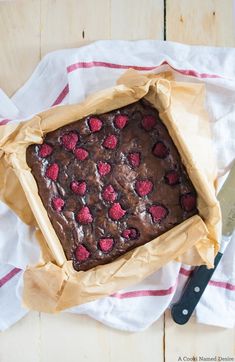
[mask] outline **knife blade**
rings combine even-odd
[[[214,260],[214,268],[208,270],[206,266],[200,266],[195,268],[184,289],[181,297],[176,303],[172,305],[171,314],[174,321],[178,324],[185,324],[189,320],[209,282],[222,257],[225,250],[232,236],[235,226],[235,162],[217,197],[220,203],[222,218],[222,234],[220,246],[220,249]]]

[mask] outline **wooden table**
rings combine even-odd
[[[1,42],[0,75],[0,86],[8,95],[12,95],[28,78],[39,61],[49,51],[62,48],[78,47],[98,39],[163,39],[195,44],[205,44],[219,46],[235,46],[235,38],[233,0],[86,0],[0,0],[0,38]],[[132,334],[110,329],[86,317],[66,314],[56,315],[48,315],[41,313],[33,312],[7,331],[0,334],[0,362],[46,362],[55,361],[59,362],[108,361],[115,362],[131,360],[137,362],[163,361],[169,362],[188,360],[194,356],[212,357],[216,355],[224,357],[235,357],[234,345],[235,331],[196,324],[193,319],[187,326],[178,326],[173,323],[168,312],[145,332]]]

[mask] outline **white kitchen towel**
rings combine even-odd
[[[154,41],[100,41],[81,48],[57,51],[47,55],[39,64],[31,77],[22,88],[18,90],[12,98],[8,98],[4,92],[0,90],[0,125],[29,118],[34,114],[55,105],[81,102],[88,94],[114,85],[119,76],[130,67],[140,71],[157,73],[165,69],[172,70],[177,80],[192,82],[202,82],[206,84],[207,94],[206,105],[209,113],[221,185],[234,159],[235,149],[235,49],[189,46],[170,42]],[[67,312],[86,314],[112,327],[130,331],[139,331],[145,329],[161,316],[164,311],[178,298],[186,281],[190,274],[190,267],[172,262],[140,283],[103,299],[72,308]],[[0,203],[0,330],[4,330],[28,312],[20,306],[23,269],[29,264],[33,264],[37,261],[39,250],[37,243],[33,236],[33,230],[22,223],[4,204]],[[196,319],[202,323],[227,327],[233,327],[235,323],[235,235],[229,245],[222,260],[196,309]]]

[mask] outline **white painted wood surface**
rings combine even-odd
[[[192,317],[188,325],[180,326],[175,324],[170,317],[170,312],[167,310],[165,318],[165,362],[171,362],[178,361],[180,356],[184,362],[184,357],[190,358],[197,357],[197,361],[200,361],[199,357],[210,358],[217,357],[218,362],[219,361],[218,357],[228,358],[234,358],[235,362],[235,330],[227,329],[204,325],[196,323],[195,318]]]
[[[159,321],[150,327],[147,331],[138,333],[130,333],[118,331],[107,327],[85,316],[79,316],[67,314],[53,315],[49,315],[32,312],[31,313],[7,331],[0,335],[0,362],[48,362],[52,361],[85,362],[95,362],[126,361],[129,355],[136,362],[141,362],[152,361],[154,352],[154,357],[158,362],[163,361],[163,320]]]
[[[50,315],[32,312],[7,331],[0,334],[0,362],[39,362],[62,361],[115,362],[131,360],[138,362],[173,362],[184,356],[191,358],[195,356],[212,357],[216,354],[223,357],[235,357],[235,331],[195,324],[194,319],[187,326],[178,326],[173,323],[168,313],[145,332],[132,334],[113,330],[87,317],[66,314]],[[52,50],[79,46],[98,39],[164,39],[164,0],[10,0],[0,2],[0,38],[1,46],[0,69],[0,86],[8,95],[12,95],[28,78],[42,56]],[[194,44],[203,44],[223,46],[235,46],[235,36],[232,0],[165,0],[166,26],[165,33],[166,39]]]
[[[166,34],[167,40],[169,40],[191,44],[233,47],[235,46],[235,28],[234,17],[235,7],[233,0],[171,0],[166,0]]]

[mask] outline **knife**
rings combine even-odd
[[[219,263],[228,244],[231,239],[233,231],[235,228],[235,161],[233,166],[219,193],[217,197],[220,203],[222,215],[222,235],[220,247],[220,250],[216,256],[214,262],[214,268],[210,269],[203,265],[195,268],[192,273],[192,275],[186,285],[179,301],[172,305],[171,314],[174,321],[178,324],[185,324],[190,318],[194,310],[207,286],[213,274]]]

